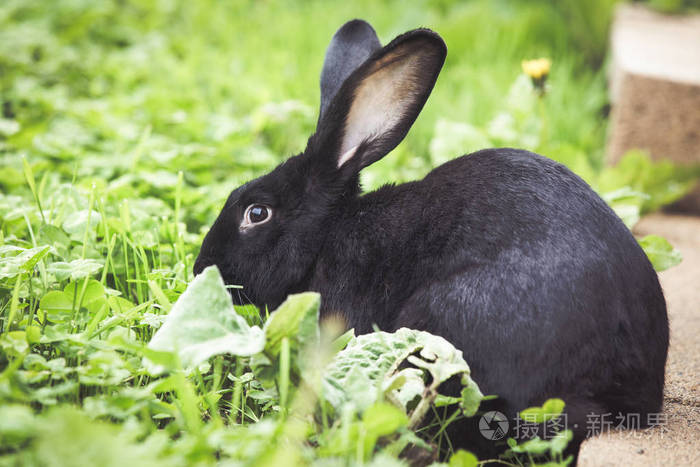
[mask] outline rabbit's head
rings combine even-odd
[[[334,36],[327,51],[321,77],[321,107],[316,131],[309,139],[304,152],[289,159],[266,175],[251,181],[233,191],[219,216],[206,236],[194,267],[195,275],[211,264],[217,265],[226,283],[244,286],[233,293],[234,300],[275,307],[289,294],[305,289],[326,236],[359,194],[358,174],[360,170],[383,157],[403,139],[428,98],[446,56],[446,46],[440,37],[430,30],[420,29],[403,34],[382,48],[372,27],[363,21],[355,20],[345,24]]]

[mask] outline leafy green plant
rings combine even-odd
[[[525,459],[531,465],[564,466],[568,465],[573,461],[573,456],[563,457],[564,450],[573,437],[573,432],[565,426],[561,428],[555,426],[544,439],[538,435],[519,443],[514,438],[507,438],[509,448],[504,457],[512,460],[520,466]],[[520,412],[520,419],[531,424],[540,425],[557,420],[561,415],[566,404],[560,399],[547,399],[542,406],[528,408]]]
[[[409,329],[350,338],[344,350],[334,355],[329,339],[324,346],[318,321],[319,296],[311,293],[292,296],[265,321],[264,330],[248,324],[232,307],[228,292],[216,268],[211,266],[195,279],[177,301],[147,346],[122,333],[112,333],[107,340],[96,340],[79,331],[65,338],[80,345],[87,364],[71,369],[65,367],[65,358],[47,361],[41,354],[28,353],[26,341],[2,375],[3,395],[13,403],[4,407],[0,433],[6,442],[4,461],[14,460],[29,464],[45,462],[52,450],[62,455],[62,461],[79,466],[122,450],[122,459],[132,457],[142,463],[170,463],[174,454],[206,464],[231,456],[247,462],[266,461],[291,448],[300,464],[324,458],[355,459],[359,464],[373,460],[381,441],[382,454],[398,457],[409,444],[427,445],[415,433],[431,405],[436,404],[440,384],[456,374],[464,387],[459,403],[464,415],[474,415],[482,398],[459,351],[439,337]],[[147,379],[148,383],[112,394],[103,392],[83,399],[83,411],[65,405],[79,386],[117,386],[134,376]],[[26,389],[42,377],[56,378],[63,371],[67,381],[47,391],[43,387],[33,392]],[[235,374],[233,393],[224,385],[223,355],[237,357],[230,374]],[[60,405],[38,416],[27,406],[17,404],[28,395],[41,405]],[[114,440],[115,426],[88,417],[119,419],[134,426]],[[90,303],[103,299],[99,282],[90,282]],[[248,446],[236,454],[218,444],[224,441]],[[222,417],[235,421],[238,410],[243,411],[242,424],[225,424]],[[250,432],[242,432],[246,417],[257,422]],[[29,337],[4,334],[3,344]],[[315,423],[307,419],[318,410],[324,422]],[[146,359],[146,366],[137,366],[140,358]],[[415,366],[398,370],[406,362]],[[293,428],[301,431],[295,435],[287,432]],[[222,397],[229,391],[229,402]]]

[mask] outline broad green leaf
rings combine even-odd
[[[564,453],[563,452],[568,444],[573,438],[573,431],[568,429],[556,434],[550,441],[550,449],[553,455]]]
[[[71,277],[72,269],[71,264],[67,262],[58,261],[50,264],[47,267],[47,272],[54,275],[59,282],[63,281]]]
[[[347,347],[336,355],[325,371],[323,387],[323,396],[337,411],[347,404],[361,412],[381,399],[382,394],[402,405],[405,410],[416,394],[424,394],[427,398],[422,400],[432,403],[438,395],[437,389],[441,383],[455,375],[459,375],[464,385],[468,386],[473,383],[475,391],[470,397],[468,411],[476,410],[473,406],[480,399],[478,389],[469,376],[470,370],[461,353],[443,338],[425,332],[402,328],[393,333],[377,332],[360,336],[351,340]],[[418,368],[410,368],[401,369],[406,362]],[[430,387],[423,381],[431,379]]]
[[[279,374],[288,372],[293,381],[303,376],[308,381],[315,380],[321,376],[314,366],[314,355],[309,352],[316,352],[319,339],[319,324],[318,324],[320,297],[317,293],[309,292],[290,296],[275,312],[271,313],[264,327],[266,341],[264,354],[254,356],[251,360],[251,366],[261,384],[268,390],[274,390],[277,386]],[[280,358],[281,342],[286,338],[289,343],[289,368],[286,370],[281,367]],[[288,384],[284,387],[289,389]]]
[[[45,312],[45,319],[52,323],[69,323],[73,317],[73,302],[72,297],[67,296],[64,292],[56,291],[52,291],[43,297],[40,303],[44,303],[39,308]],[[46,328],[46,335],[52,335],[58,328],[53,327]]]
[[[0,248],[0,279],[16,277],[19,274],[25,272],[31,272],[36,264],[50,252],[50,247],[47,245],[27,249],[10,245],[2,245]]]
[[[475,455],[470,452],[460,449],[450,457],[449,463],[449,467],[476,467],[478,464],[478,459]]]
[[[63,324],[59,325],[46,326],[40,340],[41,343],[51,343],[71,340],[78,341],[82,341],[82,335],[78,334],[72,334],[69,325]],[[62,320],[58,322],[64,321]]]
[[[308,292],[289,296],[285,302],[275,311],[271,314],[264,327],[266,340],[265,352],[273,358],[279,354],[282,339],[286,337],[298,347],[309,345],[318,340],[318,317],[320,301],[320,294],[312,292]]]
[[[385,436],[391,434],[408,423],[408,419],[403,411],[392,405],[385,403],[377,403],[366,410],[363,415],[362,419],[364,428],[368,434],[378,437]]]
[[[85,286],[84,281],[70,282],[64,289],[64,293],[69,297],[75,297],[76,301],[80,299],[80,295],[83,294],[82,301],[82,305],[89,308],[91,304],[101,299],[105,299],[105,288],[98,280],[90,279]]]
[[[257,327],[250,327],[243,318],[235,312],[231,299],[217,268],[211,265],[197,276],[173,306],[165,321],[150,341],[148,348],[155,350],[175,352],[179,357],[184,368],[191,368],[216,355],[227,354],[242,356],[250,356],[263,350],[265,343],[264,331]],[[149,371],[156,373],[162,372],[165,367],[148,362]]]
[[[81,210],[69,214],[64,221],[62,225],[63,230],[74,238],[80,238],[84,234],[86,229],[95,227],[101,221],[101,214],[96,211]],[[88,219],[91,225],[88,228]]]
[[[561,399],[553,398],[545,401],[542,406],[538,407],[539,406],[532,407],[525,409],[520,412],[520,417],[528,423],[542,423],[557,418],[562,412],[565,406],[565,402]]]
[[[535,455],[540,455],[545,453],[550,449],[550,444],[547,440],[543,440],[538,436],[534,437],[534,438],[524,442],[515,447],[511,448],[513,452],[520,453],[527,453]]]
[[[42,224],[39,230],[39,237],[43,243],[51,245],[62,259],[66,259],[68,253],[68,249],[71,243],[70,239],[66,233],[61,229],[51,224]]]
[[[56,276],[57,280],[61,281],[66,279],[69,277],[74,281],[90,276],[96,273],[102,269],[103,265],[100,261],[93,259],[79,259],[69,262],[54,262],[47,267],[47,271]]]
[[[562,399],[556,398],[551,398],[546,400],[542,407],[544,413],[550,415],[554,418],[560,415],[565,407],[565,403]]]
[[[103,265],[100,261],[92,259],[79,259],[70,262],[71,274],[71,279],[75,281],[89,276],[96,273],[102,269]]]
[[[136,307],[136,305],[130,301],[122,297],[116,296],[110,296],[107,301],[112,311],[116,313],[123,313],[128,311]]]
[[[463,388],[461,392],[460,407],[463,413],[467,418],[475,415],[480,405],[481,401],[485,399],[483,395],[474,381],[465,374],[462,378],[462,382]]]
[[[670,244],[665,238],[655,235],[648,235],[638,241],[647,255],[655,270],[660,272],[670,268],[678,264],[682,261],[681,253]]]
[[[379,438],[393,434],[400,428],[405,427],[408,423],[408,418],[404,412],[395,406],[385,403],[377,403],[368,408],[364,413],[362,419],[362,425],[364,437],[364,446],[365,460],[371,454]]]
[[[50,291],[42,297],[39,305],[41,309],[48,311],[71,311],[73,307],[73,297],[62,291]]]
[[[6,353],[8,353],[16,357],[22,354],[28,350],[28,344],[25,331],[11,331],[0,334],[0,348]]]
[[[25,330],[27,342],[30,344],[34,344],[39,342],[41,337],[41,328],[38,326],[31,325],[33,326],[27,326]]]

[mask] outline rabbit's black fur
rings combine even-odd
[[[227,283],[243,285],[246,299],[273,309],[291,293],[312,289],[322,294],[322,315],[339,314],[359,333],[371,332],[374,324],[386,331],[408,326],[443,336],[462,351],[482,392],[500,397],[484,403],[481,409],[500,410],[512,421],[518,411],[556,396],[566,400],[567,425],[576,435],[567,452],[575,455],[590,426],[587,414],[639,413],[643,424],[648,413],[661,411],[668,338],[668,323],[664,298],[654,270],[629,230],[592,189],[565,167],[541,156],[517,149],[488,149],[457,158],[433,170],[424,179],[361,194],[358,171],[382,157],[401,141],[426,101],[447,53],[440,36],[426,29],[409,32],[381,49],[369,24],[356,20],[339,29],[328,51],[322,79],[322,111],[316,131],[305,150],[265,175],[235,190],[206,237],[194,273],[216,263]],[[476,417],[453,426],[452,444],[470,449],[482,457],[493,456],[504,447],[479,435]],[[268,205],[273,211],[268,223],[242,228],[244,212],[250,204]],[[345,68],[333,74],[328,68],[336,62]],[[371,108],[377,102],[384,102],[387,108]],[[369,116],[367,122],[354,116]]]

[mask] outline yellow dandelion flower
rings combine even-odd
[[[540,80],[548,75],[550,71],[551,65],[551,60],[546,58],[540,58],[538,59],[530,60],[526,60],[522,61],[521,65],[524,72],[534,80]]]
[[[551,60],[546,58],[540,58],[538,59],[522,61],[521,65],[524,73],[529,76],[536,91],[540,97],[544,96],[546,89],[545,84],[551,68]]]

